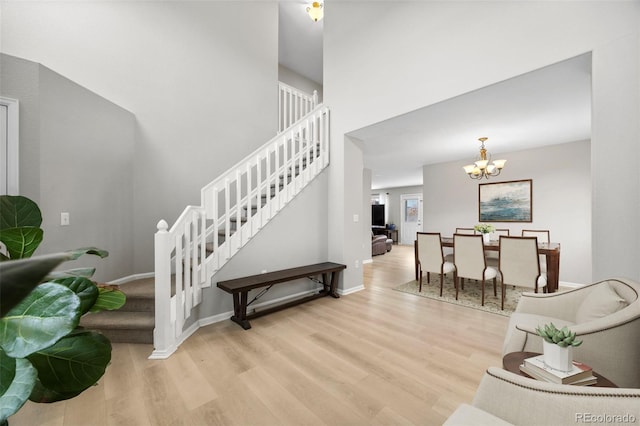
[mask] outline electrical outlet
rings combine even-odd
[[[70,217],[68,212],[61,212],[60,221],[61,219],[61,226],[69,226],[70,224]]]
[[[355,260],[354,264],[356,269],[359,268],[359,262],[360,264],[359,260]]]

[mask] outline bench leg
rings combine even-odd
[[[323,282],[323,289],[322,291],[326,294],[330,294],[331,292],[330,282],[329,273],[324,273],[322,274]]]
[[[332,297],[336,298],[340,297],[338,293],[337,292],[337,287],[340,271],[335,271],[337,272],[332,272],[331,277],[330,291],[329,293]]]
[[[231,318],[232,321],[240,325],[245,330],[252,328],[250,324],[246,317],[247,304],[248,293],[249,292],[245,291],[240,293],[233,293],[234,310],[234,314]]]

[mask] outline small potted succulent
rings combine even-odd
[[[481,223],[474,226],[474,230],[481,233],[483,237],[483,242],[486,244],[490,242],[490,233],[495,231],[495,227],[493,225],[484,223]]]
[[[573,353],[572,349],[582,344],[582,340],[576,339],[576,333],[569,330],[567,326],[558,329],[552,322],[541,327],[537,327],[536,331],[543,339],[543,354],[545,365],[556,370],[567,372],[572,369]]]

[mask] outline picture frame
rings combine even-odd
[[[479,222],[532,222],[532,179],[521,180],[479,184],[478,196],[479,204]]]

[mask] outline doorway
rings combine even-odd
[[[412,245],[416,237],[416,233],[422,231],[422,205],[423,201],[422,194],[401,194],[401,239],[400,243],[404,245]]]
[[[18,163],[19,159],[18,152],[18,101],[14,99],[0,97],[0,195],[18,195]]]

